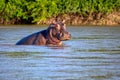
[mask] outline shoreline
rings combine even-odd
[[[52,21],[56,19],[59,20],[65,20],[67,25],[78,26],[87,26],[85,25],[92,26],[119,26],[120,24],[120,13],[119,11],[117,12],[113,12],[109,14],[103,15],[105,14],[91,14],[86,16],[80,15],[76,13],[72,14],[62,14],[57,16],[51,17],[53,18],[48,18],[44,21],[39,21],[36,23],[26,23],[21,20],[18,22],[14,21],[16,22],[12,22],[12,19],[11,22],[4,22],[2,23],[0,19],[0,24],[1,22],[0,26],[3,25],[49,25]]]
[[[50,24],[50,22],[51,22],[56,18],[59,20],[65,20],[67,25],[75,25],[73,26],[82,25],[84,26],[85,25],[98,26],[102,26],[106,25],[107,26],[116,26],[120,25],[120,12],[112,12],[114,13],[106,14],[107,15],[102,14],[98,15],[100,14],[93,14],[89,16],[84,16],[84,17],[80,15],[74,14],[66,14],[60,15],[56,17],[50,18],[43,22],[39,22],[41,21],[37,22],[38,26],[40,24]]]

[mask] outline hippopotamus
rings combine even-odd
[[[65,21],[54,21],[52,22],[51,22],[48,28],[44,30],[34,33],[25,37],[16,43],[16,45],[49,45],[47,46],[51,45],[55,45],[59,46],[63,45],[62,41],[69,40],[71,39],[71,34],[66,30],[66,26]]]

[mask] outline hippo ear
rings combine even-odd
[[[62,22],[64,24],[63,27],[66,31],[66,26],[65,21],[64,19]]]
[[[51,22],[49,27],[55,27],[56,23],[55,19],[54,21]]]
[[[52,22],[53,24],[57,24],[57,23],[54,19]]]
[[[62,20],[62,23],[65,23],[65,20]]]
[[[61,27],[58,23],[58,21],[57,23],[54,19],[54,22],[53,20],[50,27],[54,27],[58,30],[62,29],[61,28]]]

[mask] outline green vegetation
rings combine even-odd
[[[44,21],[48,18],[54,17],[63,14],[75,14],[85,16],[91,16],[93,14],[107,14],[114,11],[120,11],[120,0],[0,0],[0,23],[3,24],[8,23],[12,24],[25,23],[37,23],[39,21]]]

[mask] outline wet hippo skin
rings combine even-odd
[[[43,30],[32,34],[26,37],[25,37],[16,43],[16,45],[63,45],[62,42],[62,41],[67,40],[68,40],[72,37],[71,36],[69,32],[67,32],[65,23],[63,22],[65,21],[59,22],[61,21],[53,21],[46,30]]]

